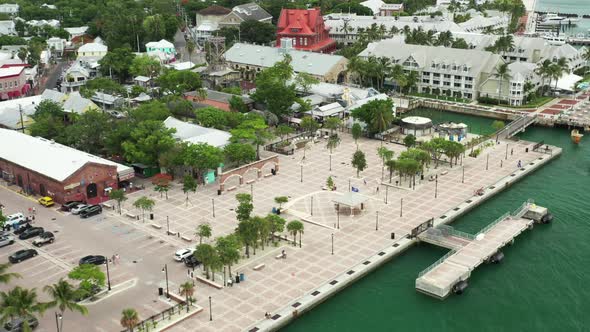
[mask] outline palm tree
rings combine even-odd
[[[557,63],[553,63],[550,67],[550,76],[555,82],[555,89],[553,90],[557,90],[557,85],[559,80],[563,74],[564,73],[564,69]]]
[[[523,104],[525,104],[528,102],[529,96],[534,89],[536,85],[529,80],[526,80],[523,86],[524,101]]]
[[[502,88],[504,81],[504,79],[510,80],[511,77],[510,72],[509,66],[507,63],[503,63],[496,67],[495,72],[493,75],[494,77],[499,78],[499,93],[498,98],[499,104],[502,100]]]
[[[139,318],[138,314],[136,310],[131,308],[127,308],[122,311],[122,316],[120,322],[121,326],[125,328],[130,330],[130,332],[133,332],[134,327],[139,323]]]
[[[386,165],[389,172],[389,183],[393,182],[392,181],[392,177],[397,168],[396,169],[397,162],[396,164],[396,160],[390,159],[385,162],[385,166]]]
[[[48,285],[43,288],[45,292],[49,294],[52,300],[46,304],[46,308],[51,308],[56,307],[59,309],[62,318],[60,322],[60,326],[59,331],[63,331],[63,319],[64,313],[66,309],[70,311],[76,311],[84,315],[88,315],[88,309],[81,305],[76,302],[76,292],[73,286],[66,281],[62,277],[56,284],[52,285]]]
[[[7,293],[3,292],[0,292],[0,323],[4,323],[17,318],[24,320],[29,317],[33,317],[37,314],[43,314],[46,305],[38,302],[36,291],[34,288],[30,290],[17,286]],[[23,324],[24,331],[30,331],[28,324]]]
[[[304,230],[304,225],[301,221],[295,220],[293,220],[287,224],[287,228],[288,232],[294,236],[294,240],[293,243],[295,247],[296,245],[296,237],[298,233],[299,235],[299,247],[301,247],[301,234],[303,234]]]
[[[192,301],[192,297],[194,293],[195,289],[195,288],[194,284],[190,281],[189,281],[182,283],[180,286],[180,294],[181,296],[185,296],[187,305],[189,305]]]
[[[535,68],[535,73],[541,77],[543,90],[544,88],[545,90],[545,80],[548,76],[551,80],[550,70],[551,72],[551,61],[547,59],[544,60],[544,61],[538,64],[536,70]],[[550,80],[549,85],[551,85],[551,81]]]
[[[199,244],[203,243],[202,242],[202,238],[209,238],[212,234],[212,230],[211,226],[207,223],[203,223],[198,226],[195,235],[197,235],[199,238]]]
[[[12,265],[8,263],[4,263],[6,264],[0,264],[0,283],[9,283],[12,278],[21,278],[21,275],[17,273],[13,273],[7,272],[8,268]]]

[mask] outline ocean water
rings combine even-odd
[[[538,11],[568,13],[578,14],[580,17],[580,22],[574,27],[565,31],[567,35],[575,35],[581,33],[588,35],[590,34],[590,19],[582,19],[582,15],[590,15],[590,0],[537,0],[535,9]]]
[[[426,244],[414,247],[301,317],[282,330],[288,332],[303,331],[307,332],[388,331],[590,331],[590,315],[586,312],[590,306],[590,222],[588,211],[590,196],[590,135],[585,136],[580,145],[573,145],[567,130],[534,127],[521,134],[522,139],[546,142],[563,148],[562,156],[514,185],[453,223],[454,227],[467,232],[477,231],[505,212],[516,209],[526,198],[533,198],[538,204],[548,207],[556,217],[551,225],[536,225],[534,230],[518,237],[514,245],[504,249],[505,260],[499,265],[483,265],[472,274],[469,287],[465,294],[440,301],[418,293],[413,286],[418,273],[445,254],[446,250]],[[443,112],[440,119],[465,122],[473,128],[486,126],[489,120]]]

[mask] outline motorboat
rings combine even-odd
[[[561,36],[556,34],[555,34],[548,33],[544,34],[542,38],[550,45],[556,46],[560,46],[565,44],[566,42],[566,38],[565,36]]]
[[[574,144],[579,144],[581,140],[584,135],[580,133],[578,129],[573,129],[571,132],[571,138]]]
[[[556,13],[549,13],[544,16],[543,15],[541,22],[539,23],[546,25],[562,25],[577,24],[579,21],[579,19],[574,17],[564,17],[560,16]]]

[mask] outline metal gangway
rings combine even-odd
[[[523,115],[511,122],[499,131],[498,131],[496,135],[497,139],[507,139],[521,132],[524,132],[526,128],[536,122],[537,118],[536,112],[531,114],[527,114]]]

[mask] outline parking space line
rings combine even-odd
[[[36,280],[43,284],[46,284],[46,281],[50,280],[56,276],[62,274],[67,275],[68,272],[63,270],[60,270],[52,274],[48,275],[41,279]]]

